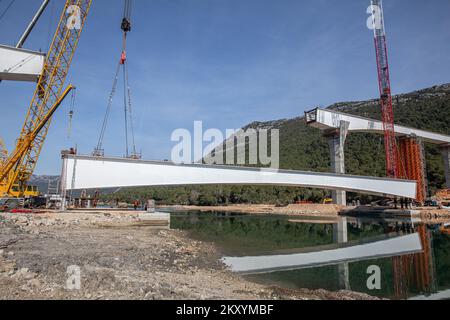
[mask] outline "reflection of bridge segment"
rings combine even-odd
[[[401,171],[411,180],[417,181],[417,194],[416,201],[423,202],[426,196],[426,190],[423,145],[424,142],[438,145],[441,147],[445,165],[445,171],[447,184],[450,188],[450,136],[432,132],[396,125],[395,132],[399,140],[399,153],[403,166]],[[384,134],[383,125],[381,121],[355,116],[331,110],[317,109],[305,113],[306,124],[324,131],[329,141],[333,172],[340,173],[345,173],[345,163],[344,147],[346,138],[348,134],[354,132],[367,133]],[[345,192],[335,192],[332,196],[337,204],[345,204]]]
[[[84,156],[64,155],[64,163],[62,177],[62,187],[66,190],[94,189],[118,187],[197,185],[210,185],[214,184],[231,185],[266,185],[291,186],[332,190],[340,190],[351,191],[368,194],[414,198],[416,190],[416,183],[411,181],[334,174],[330,173],[319,173],[295,171],[268,171],[258,168],[218,166],[211,166],[198,164],[186,165],[176,165],[172,163],[124,159],[98,158]]]
[[[248,274],[254,274],[294,270],[313,267],[340,264],[338,263],[375,259],[417,253],[422,251],[421,241],[418,233],[414,234],[371,243],[335,249],[304,253],[284,255],[245,257],[229,257],[223,258],[224,263],[231,268],[232,271]]]

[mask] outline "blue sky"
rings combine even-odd
[[[350,0],[340,1],[324,0],[134,0],[133,30],[129,37],[128,48],[130,80],[132,86],[137,145],[146,159],[168,159],[174,143],[170,141],[171,132],[179,128],[193,129],[194,120],[203,120],[205,128],[239,128],[251,122],[295,117],[316,106],[326,106],[335,102],[376,98],[378,94],[373,36],[366,26],[368,0]],[[69,98],[55,116],[37,170],[37,174],[59,174],[61,165],[59,154],[61,149],[76,145],[81,153],[90,153],[96,144],[121,47],[120,23],[124,4],[118,0],[95,0],[67,81],[78,86],[76,110],[71,138],[67,138]],[[384,0],[393,92],[402,93],[450,81],[450,0]],[[34,88],[34,84],[3,82],[0,86],[0,134],[11,149],[20,131]],[[35,0],[17,0],[0,22],[0,44],[15,44],[41,1]],[[63,0],[54,0],[24,47],[46,51],[62,7]],[[124,152],[123,105],[120,92],[115,101],[104,145],[108,155],[122,156]],[[0,0],[1,13],[10,0]]]

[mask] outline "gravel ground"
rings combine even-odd
[[[364,294],[342,291],[333,293],[323,290],[312,291],[306,290],[289,290],[252,283],[229,271],[220,263],[218,254],[213,244],[191,240],[183,231],[169,230],[159,230],[143,225],[136,215],[117,212],[111,213],[91,213],[66,214],[48,213],[37,215],[0,214],[0,299],[150,299],[186,299],[191,300],[214,299],[222,300],[239,299],[337,299],[341,300],[374,299]],[[78,266],[81,277],[80,290],[68,290],[67,281],[71,275],[67,273],[69,266]]]

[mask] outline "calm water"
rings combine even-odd
[[[194,239],[214,242],[224,257],[241,257],[245,259],[263,256],[282,255],[297,259],[296,267],[280,268],[269,270],[244,272],[244,276],[253,281],[268,284],[274,284],[288,288],[300,288],[337,290],[346,289],[367,293],[376,296],[397,299],[424,298],[428,299],[443,298],[450,298],[450,236],[439,231],[439,226],[426,225],[406,219],[402,220],[341,218],[323,220],[269,215],[253,216],[225,213],[209,213],[188,212],[172,214],[172,228],[187,230]],[[385,245],[386,241],[411,238],[421,239],[416,241],[424,250],[405,253],[402,243],[391,245]],[[381,289],[368,290],[367,283],[369,277],[368,268],[375,265],[379,267]],[[323,261],[323,257],[331,257],[334,252],[344,255],[344,251],[353,257],[342,261]],[[370,246],[377,243],[382,243],[381,247],[393,252],[371,254],[372,250]],[[310,258],[316,263],[317,258],[322,259],[318,266],[302,265]],[[279,263],[279,257],[269,258],[270,262]],[[356,251],[355,247],[364,248]]]

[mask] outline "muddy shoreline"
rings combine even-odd
[[[50,213],[31,215],[0,214],[0,299],[82,299],[93,300],[122,299],[155,300],[178,299],[196,300],[209,299],[225,300],[234,299],[297,299],[301,300],[318,299],[374,299],[368,295],[346,291],[330,292],[323,290],[288,290],[277,287],[256,284],[228,271],[220,261],[218,251],[213,244],[192,240],[185,232],[174,230],[160,230],[145,226],[139,226],[140,222],[136,213],[91,213],[87,214],[83,213],[70,213],[66,214]],[[67,272],[70,265],[80,268],[80,290],[69,290],[66,283],[70,276]]]

